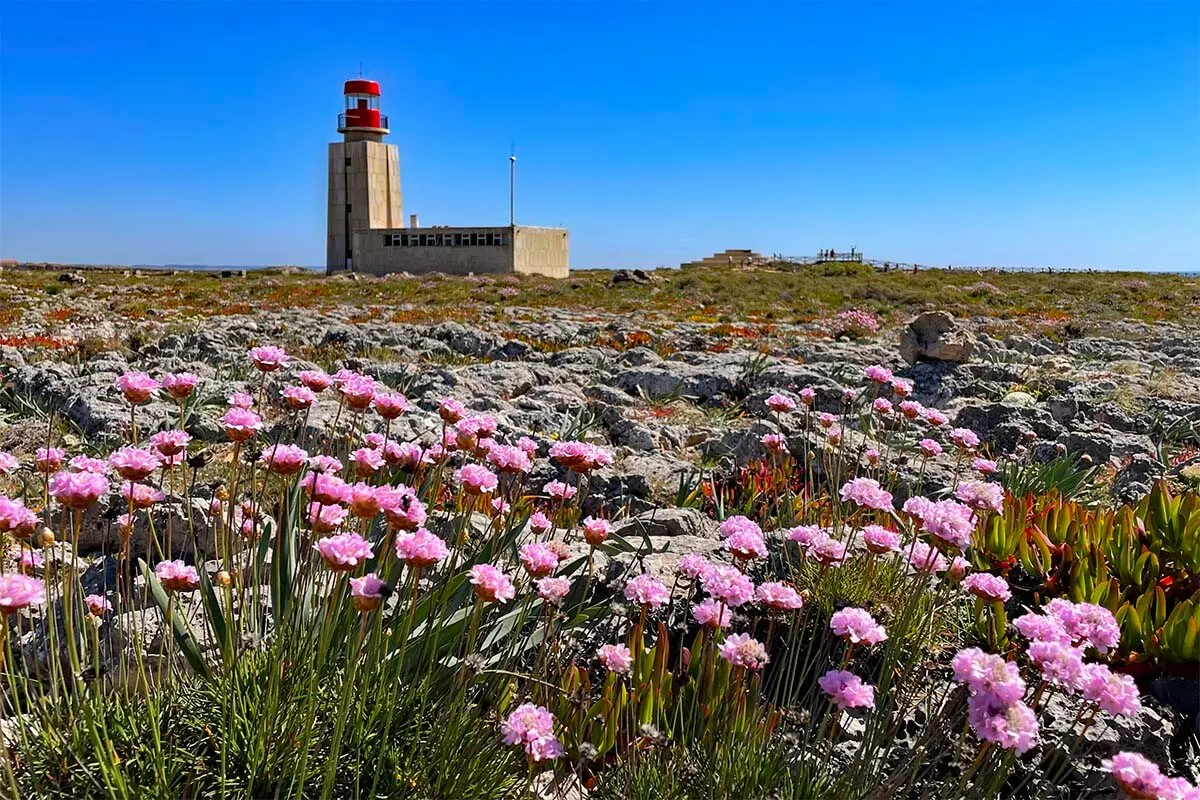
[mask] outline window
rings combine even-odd
[[[344,166],[346,167],[350,167],[351,165],[351,158],[349,157],[345,157],[344,162]]]
[[[350,214],[352,210],[352,205],[350,204],[346,204],[345,209],[346,214]]]
[[[454,240],[455,246],[464,246],[464,235],[460,233],[456,233],[454,236]]]
[[[391,235],[385,234],[383,237],[383,246],[392,246],[392,239]]]

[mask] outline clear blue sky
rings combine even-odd
[[[1200,269],[1200,2],[948,2],[935,4],[830,2],[605,4],[565,1],[545,4],[471,3],[4,3],[0,15],[0,258],[91,262],[322,265],[324,256],[327,142],[335,140],[342,81],[364,70],[383,86],[383,107],[400,151],[405,213],[419,212],[423,224],[504,224],[507,220],[507,153],[514,140],[518,157],[518,222],[570,227],[573,267],[671,265],[732,246],[793,255],[854,245],[870,256],[935,263]]]

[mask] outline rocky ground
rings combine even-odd
[[[617,530],[629,537],[648,536],[654,549],[645,566],[665,572],[686,552],[709,552],[719,547],[713,522],[694,510],[670,508],[681,487],[693,488],[702,474],[726,470],[764,456],[762,434],[781,431],[793,456],[803,460],[814,440],[798,423],[781,424],[763,405],[769,394],[815,387],[817,411],[840,412],[844,389],[860,384],[864,367],[881,363],[914,383],[913,399],[945,412],[953,426],[974,429],[992,457],[1013,456],[1044,461],[1066,453],[1084,457],[1100,468],[1113,499],[1135,498],[1166,471],[1188,479],[1194,473],[1200,426],[1200,345],[1194,328],[1176,323],[1112,322],[1076,327],[927,312],[863,340],[832,340],[818,325],[683,321],[661,313],[634,316],[594,311],[500,307],[471,321],[414,324],[386,321],[355,306],[274,310],[191,319],[164,314],[141,320],[113,317],[101,303],[78,299],[70,317],[53,321],[49,306],[26,308],[0,329],[0,369],[4,387],[0,412],[0,450],[30,454],[56,425],[74,451],[106,447],[122,441],[130,415],[113,382],[123,371],[192,372],[204,378],[203,397],[210,410],[192,415],[188,430],[216,458],[229,449],[215,423],[229,393],[256,385],[244,358],[249,346],[268,343],[284,345],[303,366],[358,369],[406,393],[415,409],[390,427],[393,438],[432,441],[442,429],[435,410],[442,397],[452,394],[473,410],[494,415],[509,439],[587,438],[613,447],[616,463],[594,476],[609,513],[625,519]],[[110,551],[118,544],[113,524],[119,503],[111,502],[91,509],[80,545],[85,552]],[[203,487],[191,511],[165,503],[157,513],[183,527],[190,516],[198,534],[180,548],[209,550]],[[139,430],[152,430],[176,419],[177,409],[159,401],[138,410]],[[319,432],[337,415],[337,402],[323,399],[301,423]],[[1132,738],[1170,739],[1170,724],[1153,716]],[[921,492],[936,492],[950,482],[949,472],[932,468],[921,475]],[[100,559],[90,572],[97,588],[111,582],[112,562]],[[900,481],[914,491],[919,476],[905,473]],[[531,475],[530,486],[552,476]],[[1166,443],[1174,457],[1161,457]]]

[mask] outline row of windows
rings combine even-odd
[[[399,233],[392,233],[383,235],[384,246],[416,247],[483,246],[508,246],[508,235],[504,233],[423,233],[419,234]]]

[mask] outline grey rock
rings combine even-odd
[[[974,353],[976,346],[976,339],[958,324],[950,314],[940,311],[924,313],[913,319],[902,333],[900,341],[900,356],[911,365],[921,360],[947,361],[954,363],[962,363],[968,361]]]

